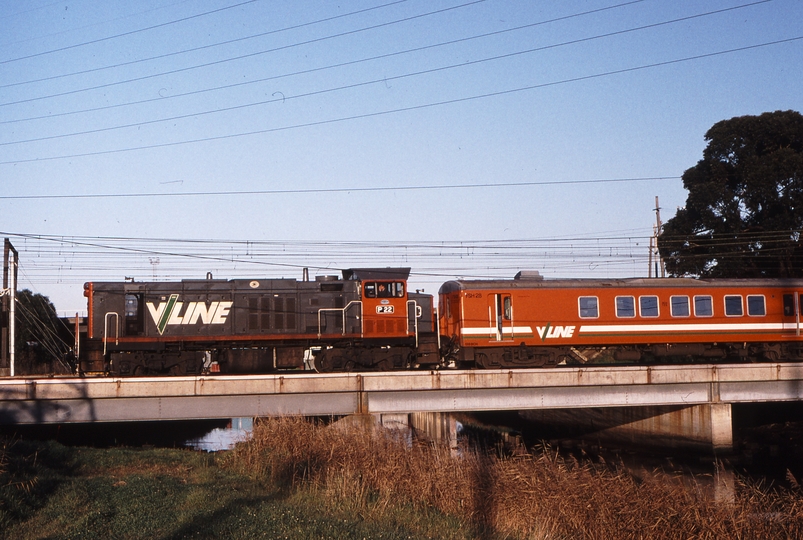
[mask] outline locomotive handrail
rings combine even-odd
[[[408,300],[407,303],[407,333],[410,334],[410,304],[414,305],[413,306],[413,314],[415,337],[415,345],[417,348],[419,344],[418,321],[418,316],[419,318],[418,309],[419,309],[416,300]]]
[[[321,314],[324,312],[342,312],[342,335],[346,335],[346,312],[351,306],[356,304],[361,306],[362,302],[358,300],[356,301],[352,300],[345,307],[341,308],[320,308],[318,311],[318,336],[319,340],[322,336],[321,325]],[[362,336],[362,325],[361,327],[361,338]]]
[[[109,325],[108,323],[110,316],[114,315],[115,321],[115,345],[119,345],[119,314],[116,312],[106,312],[104,319],[103,349],[104,357],[107,351],[108,333]]]

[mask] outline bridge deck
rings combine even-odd
[[[543,369],[464,371],[449,370],[345,374],[286,373],[265,375],[138,378],[96,378],[0,379],[0,424],[132,421],[243,417],[291,414],[312,415],[343,415],[361,412],[370,413],[438,412],[665,405],[684,405],[803,400],[803,363],[634,367],[630,366],[566,367]]]

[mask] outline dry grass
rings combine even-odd
[[[803,538],[803,493],[799,490],[769,490],[737,480],[732,495],[724,502],[716,500],[702,483],[660,474],[636,475],[601,464],[583,463],[565,459],[548,449],[522,456],[501,457],[492,453],[466,449],[454,453],[444,446],[405,441],[392,433],[368,425],[330,426],[298,418],[266,419],[255,426],[253,440],[238,446],[229,457],[231,466],[291,491],[311,490],[323,494],[341,509],[346,505],[363,516],[384,514],[409,503],[459,518],[481,537],[623,539],[748,539]]]

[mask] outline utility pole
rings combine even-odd
[[[0,349],[0,375],[7,376],[14,376],[15,366],[15,321],[18,260],[18,253],[8,238],[4,240],[3,286],[0,296],[2,296],[2,308],[0,316],[0,335],[2,342]]]
[[[654,227],[653,235],[650,240],[650,249],[649,260],[648,277],[652,277],[653,265],[653,256],[655,256],[655,277],[659,277],[659,266],[660,268],[660,277],[666,277],[665,269],[658,247],[658,237],[661,233],[662,229],[662,224],[660,214],[659,198],[656,195],[655,200],[656,224]]]

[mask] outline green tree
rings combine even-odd
[[[17,368],[20,373],[28,374],[48,372],[52,372],[54,360],[58,361],[64,354],[66,347],[58,334],[58,330],[61,325],[54,306],[50,301],[48,297],[31,291],[27,289],[17,291],[15,346]]]
[[[682,175],[683,185],[689,192],[685,207],[666,223],[658,240],[659,249],[669,274],[675,276],[721,277],[803,277],[803,246],[800,241],[803,224],[803,114],[789,110],[764,113],[758,116],[744,116],[718,122],[704,135],[708,143],[699,162]]]

